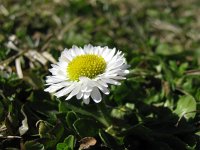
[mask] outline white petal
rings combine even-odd
[[[118,56],[116,55],[114,55],[112,59],[108,62],[108,66],[109,65],[117,61],[118,60],[119,60]]]
[[[95,101],[93,102],[99,103],[102,99],[101,94],[98,89],[97,87],[94,87],[91,93],[91,98]]]
[[[69,60],[72,61],[73,58],[69,52],[67,55],[64,56]]]
[[[66,86],[69,86],[71,84],[68,82],[60,82],[62,83],[53,84],[44,90],[45,91],[51,93],[55,92],[60,89]]]
[[[84,82],[81,87],[81,91],[84,92],[87,90],[87,83]]]
[[[91,88],[92,87],[96,86],[95,82],[96,84],[96,81],[90,79],[88,80],[88,84]]]
[[[92,87],[88,85],[86,88],[86,89],[87,90],[83,91],[87,93],[92,91]]]
[[[102,55],[104,59],[105,58],[108,56],[109,52],[108,48],[106,47],[104,47]]]
[[[51,84],[60,82],[65,81],[65,80],[59,77],[55,76],[47,76],[46,83],[47,83]]]
[[[86,54],[91,54],[93,50],[93,46],[89,44],[87,45],[85,45],[83,49],[84,50]]]
[[[95,86],[99,89],[105,94],[108,95],[110,92],[106,87],[101,85],[101,84],[98,83],[100,82],[95,82]]]
[[[127,70],[124,70],[123,73],[125,74],[127,74],[131,71]]]
[[[115,74],[105,74],[103,75],[105,79],[106,78],[112,78],[118,75],[117,73]]]
[[[106,61],[110,61],[114,55],[116,51],[115,47],[114,49],[110,49],[110,52],[109,53],[106,57]]]
[[[120,72],[118,72],[119,77],[120,76],[124,76],[128,74],[129,72],[129,70],[123,70]]]
[[[62,97],[62,96],[66,95],[72,91],[76,85],[76,84],[71,83],[73,84],[71,85],[70,86],[65,88],[54,94],[57,98]]]
[[[76,96],[77,99],[81,99],[83,96],[83,92],[79,91],[79,92]]]
[[[124,70],[128,69],[130,66],[131,65],[123,64],[120,68]]]
[[[94,54],[98,55],[99,54],[100,46],[98,46],[97,46],[95,51],[94,49]]]
[[[88,84],[88,78],[86,77],[80,77],[79,79],[82,84],[81,89],[82,92],[85,92],[86,91],[88,87],[87,88]]]
[[[59,76],[59,78],[65,79],[67,75],[67,72],[66,71],[62,69],[63,70],[59,69],[52,68],[48,70],[52,73],[53,76]]]
[[[122,70],[120,69],[113,69],[115,70],[106,71],[105,75],[106,73],[106,75],[110,74],[111,75],[116,73]]]
[[[122,80],[126,79],[126,77],[118,76],[114,76],[116,77],[112,77],[112,79]]]
[[[80,54],[80,50],[77,46],[73,45],[72,47],[73,51],[72,49],[73,55],[75,57]]]
[[[116,60],[112,59],[113,60],[109,61],[107,66],[108,68],[121,62],[125,62],[124,61],[123,59],[120,59],[116,57]]]
[[[70,61],[70,60],[66,58],[62,53],[61,56],[59,59],[59,61],[71,62]]]
[[[55,64],[51,64],[51,67],[57,69],[59,69],[59,66]]]
[[[90,100],[90,98],[86,98],[88,99],[83,99],[83,101],[85,104],[89,104]]]
[[[99,46],[98,50],[99,48],[98,53],[99,54],[97,55],[102,56],[103,50],[103,48]]]
[[[57,86],[51,86],[43,90],[46,92],[52,93],[62,88],[63,87]]]
[[[98,80],[97,82],[101,85],[105,87],[108,87],[108,84],[105,84],[107,83],[102,80]]]
[[[90,92],[85,92],[83,96],[84,98],[85,99],[89,98],[91,94],[91,90]]]
[[[63,70],[64,67],[65,69],[68,65],[68,63],[64,61],[61,61],[56,64],[58,65],[60,70]]]
[[[121,83],[115,80],[111,79],[104,78],[103,80],[102,78],[103,81],[107,83],[116,85],[120,85]]]
[[[105,87],[101,88],[103,89],[99,89],[106,95],[110,94],[110,91]]]
[[[110,66],[106,69],[108,70],[112,70],[121,66],[124,64],[124,60],[120,60],[122,61],[118,61],[112,64],[112,66]]]
[[[80,89],[81,86],[79,85],[77,85],[72,91],[66,99],[67,100],[71,99],[73,96],[79,93]]]

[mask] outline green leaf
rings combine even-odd
[[[158,45],[156,49],[156,53],[162,55],[166,56],[173,55],[183,52],[181,51],[183,50],[181,45],[176,45],[170,46],[172,45],[166,44],[164,43],[163,45],[162,43]]]
[[[92,137],[97,135],[98,133],[98,129],[100,128],[100,124],[99,126],[98,122],[94,121],[95,120],[82,118],[80,119],[79,119],[76,121],[75,122],[73,125],[77,133],[82,137],[88,137],[86,136]]]
[[[64,143],[66,143],[67,144],[69,148],[73,150],[75,143],[75,137],[73,135],[69,135],[64,141]]]
[[[125,110],[122,108],[114,108],[111,112],[111,116],[118,119],[124,119],[124,117],[126,114]]]
[[[162,60],[160,60],[161,65],[164,73],[164,79],[170,83],[170,86],[173,90],[175,87],[173,77],[173,73],[172,72],[168,67],[166,63]]]
[[[113,108],[111,112],[111,116],[118,119],[124,119],[125,116],[131,114],[133,109],[134,109],[135,105],[134,107],[134,104],[128,103],[124,104],[126,105],[120,106],[117,108]]]
[[[183,115],[186,119],[190,119],[195,117],[196,113],[196,106],[197,108],[196,104],[197,105],[195,100],[191,95],[187,95],[185,96],[181,96],[178,101],[177,106],[174,112],[175,113],[180,117],[183,117]]]
[[[133,103],[126,103],[125,106],[131,110],[134,110],[135,106]]]
[[[50,137],[44,140],[43,143],[44,144],[46,149],[51,148],[55,146],[56,146],[56,145],[59,141],[63,135],[64,133],[64,129],[63,125],[59,120],[57,123],[53,128],[54,129],[52,129],[47,133],[51,136]]]
[[[76,120],[78,119],[75,113],[76,112],[71,111],[67,113],[66,120],[67,124],[69,128],[73,129],[73,125]]]
[[[25,150],[45,150],[44,147],[44,145],[38,142],[32,141],[28,141],[26,142],[25,142],[24,146]]]
[[[75,139],[73,135],[69,135],[64,141],[63,143],[58,143],[56,147],[56,150],[73,150],[74,148],[75,143]]]
[[[102,112],[101,111],[97,111],[98,107],[97,109],[97,105],[85,105],[83,106],[77,103],[74,103],[73,101],[71,102],[60,102],[59,106],[59,110],[60,110],[60,106],[64,112],[68,112],[69,110],[73,110],[75,113],[80,114],[86,116],[90,117],[88,118],[92,118],[96,120],[97,120],[103,124],[103,125],[108,126],[108,123],[104,120],[106,119],[102,116]]]
[[[58,143],[56,147],[56,150],[72,150],[71,147],[70,149],[66,143]]]
[[[118,149],[120,149],[120,146],[114,137],[113,137],[109,134],[102,130],[99,130],[99,135],[101,139],[106,146],[117,150]]]
[[[61,101],[59,101],[59,106],[58,104],[59,112],[68,112],[69,110],[69,109],[65,104],[65,102]]]
[[[42,89],[43,87],[42,77],[37,75],[36,73],[32,71],[28,71],[26,76],[24,76],[24,80],[28,83],[35,89]]]
[[[49,133],[48,133],[51,127],[47,121],[39,120],[36,124],[36,125],[38,128],[38,130],[40,138],[49,137],[50,137]]]

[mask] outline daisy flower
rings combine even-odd
[[[90,45],[87,45],[82,48],[74,46],[70,49],[65,49],[61,54],[58,64],[51,64],[52,68],[48,70],[53,74],[51,76],[47,76],[46,83],[49,87],[45,89],[46,92],[53,93],[58,98],[63,96],[67,96],[66,100],[71,99],[74,95],[78,99],[83,99],[83,102],[87,104],[91,101],[89,100],[91,99],[98,104],[102,99],[101,93],[108,95],[110,93],[108,87],[109,84],[120,85],[119,80],[127,79],[124,76],[130,72],[127,70],[128,66],[124,57],[121,51],[115,49],[115,48],[111,49],[107,47],[94,46]]]

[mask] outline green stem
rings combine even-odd
[[[98,107],[101,117],[101,119],[104,120],[105,124],[106,122],[106,127],[109,128],[112,124],[112,122],[109,117],[109,112],[108,112],[104,101],[102,101],[98,104],[97,105],[97,109]]]
[[[77,107],[71,104],[67,103],[65,103],[69,109],[73,110],[74,111],[83,115],[91,116],[92,117],[97,120],[101,123],[107,128],[110,126],[109,122],[107,121],[103,115],[102,110],[100,110],[101,114],[99,115],[96,113],[92,113],[83,109],[79,107]]]

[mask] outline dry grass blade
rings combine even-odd
[[[79,22],[80,20],[80,18],[77,18],[72,21],[66,26],[62,29],[58,36],[58,40],[64,39],[63,38],[64,34],[73,26]]]
[[[153,20],[152,22],[152,26],[157,29],[162,30],[170,31],[178,34],[182,32],[181,28],[178,27],[172,24],[159,20]]]
[[[56,63],[57,62],[54,58],[49,52],[46,51],[41,54],[48,60],[53,63]]]
[[[15,60],[17,58],[21,56],[27,52],[29,50],[23,50],[17,53],[17,54],[12,56],[5,60],[1,62],[0,63],[0,67],[1,65],[5,67]]]
[[[21,64],[21,57],[20,57],[16,59],[15,62],[16,69],[18,77],[22,79],[23,78],[23,74]]]

